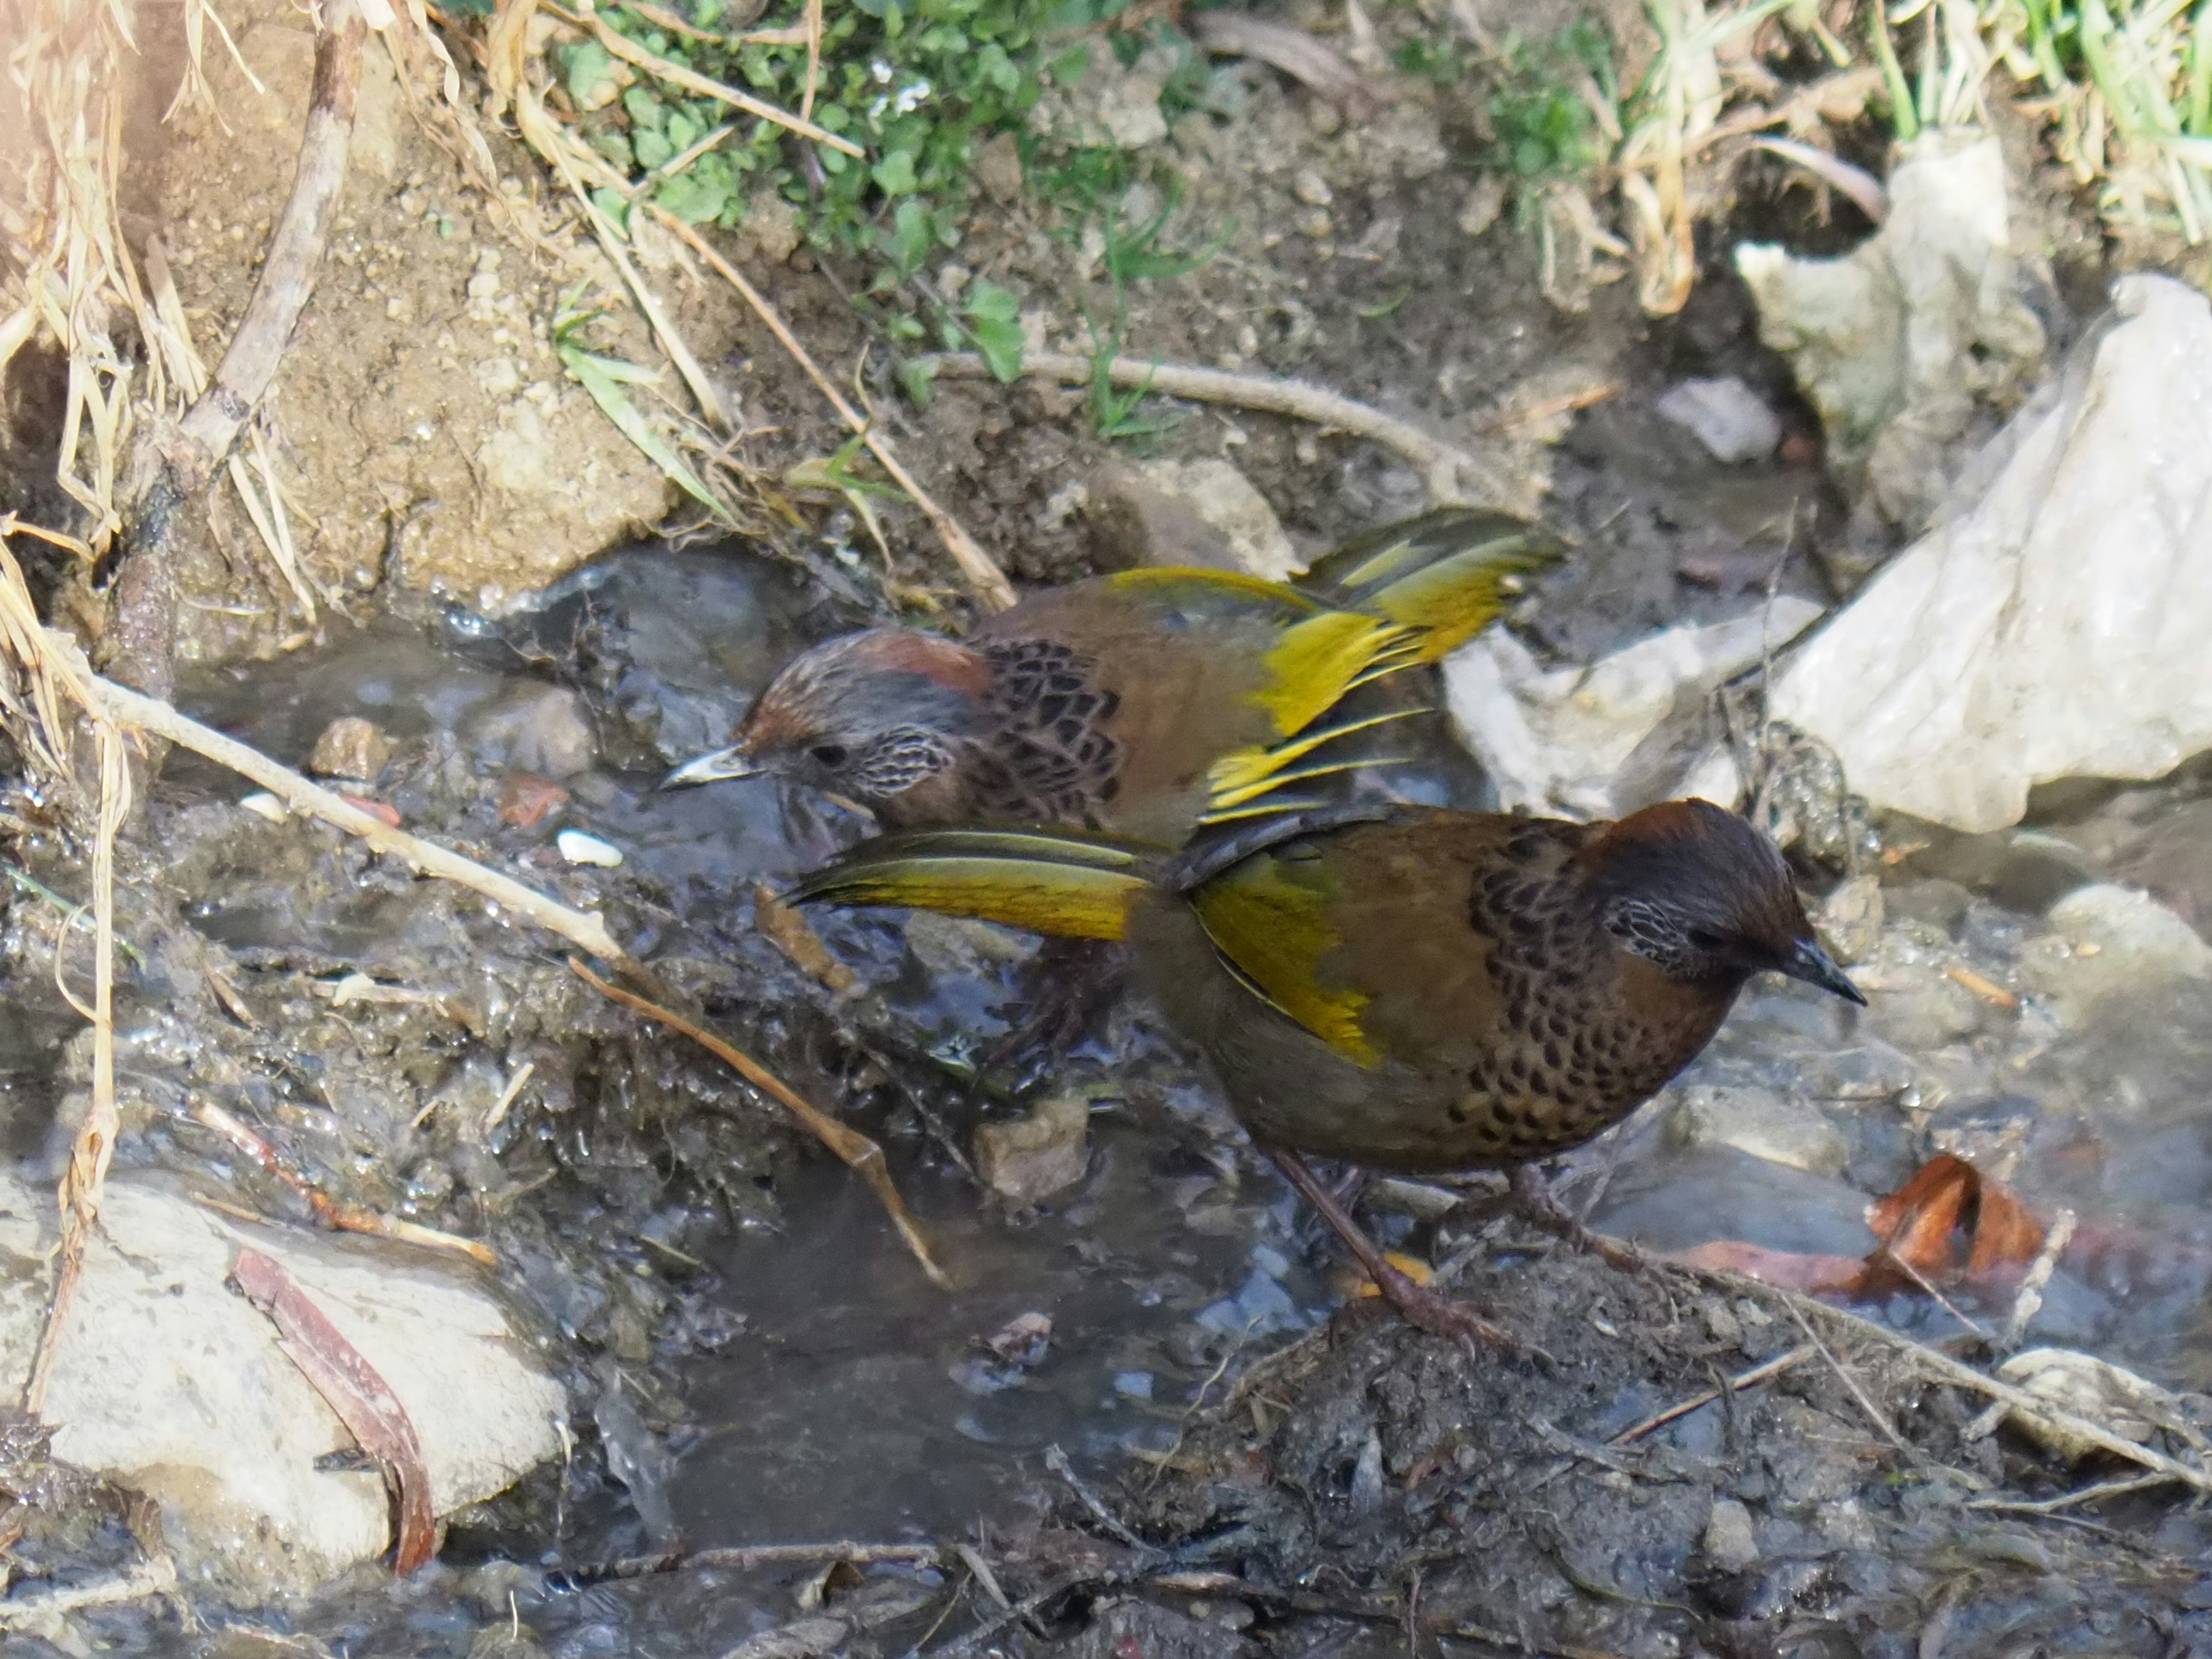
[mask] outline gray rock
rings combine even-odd
[[[1869,873],[1845,881],[1832,891],[1822,905],[1818,924],[1820,933],[1839,963],[1849,965],[1869,958],[1877,947],[1885,916],[1885,898],[1879,878]]]
[[[1088,1165],[1089,1101],[1079,1094],[1052,1096],[1024,1116],[984,1122],[975,1131],[974,1152],[978,1173],[993,1190],[1018,1204],[1034,1204],[1081,1181]]]
[[[1750,1512],[1740,1500],[1720,1498],[1714,1502],[1702,1541],[1703,1553],[1716,1565],[1729,1571],[1741,1571],[1758,1561],[1759,1555]]]
[[[559,781],[572,778],[591,767],[596,753],[596,735],[580,696],[566,687],[532,685],[520,688],[471,715],[464,735],[474,754],[490,769],[520,770]]]
[[[274,1258],[380,1375],[408,1412],[421,1443],[435,1511],[442,1515],[492,1496],[561,1449],[564,1391],[535,1365],[495,1301],[468,1276],[422,1251],[372,1240],[239,1226],[154,1179],[111,1176],[44,1408],[57,1457],[143,1492],[161,1507],[164,1534],[183,1577],[251,1601],[305,1590],[388,1547],[392,1508],[378,1473],[317,1472],[316,1459],[355,1443],[337,1417],[279,1346],[274,1324],[225,1285],[242,1245]],[[0,1176],[0,1363],[26,1375],[50,1294],[52,1195]]]
[[[2187,980],[2212,979],[2212,948],[2187,921],[2142,890],[2106,883],[2076,889],[2055,904],[2047,915],[2055,937],[2034,942],[2021,958],[2020,976],[2024,987],[2045,997],[2063,1022],[2075,1023],[2100,1001]]]
[[[1692,1085],[1679,1091],[1665,1117],[1668,1138],[1681,1147],[1729,1146],[1769,1162],[1826,1176],[1838,1174],[1850,1159],[1848,1139],[1818,1109],[1802,1101],[1753,1088]]]
[[[1103,469],[1091,482],[1085,513],[1100,562],[1110,568],[1191,564],[1238,570],[1278,580],[1297,573],[1302,564],[1270,505],[1238,469],[1218,457],[1188,460],[1162,459]]]

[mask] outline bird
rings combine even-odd
[[[1703,1050],[1752,976],[1776,971],[1863,1006],[1864,999],[1818,941],[1781,853],[1748,821],[1708,801],[1691,798],[1651,805],[1613,822],[1592,823],[1407,805],[1354,804],[1226,826],[1177,851],[1069,831],[939,830],[888,836],[861,845],[799,883],[804,901],[909,907],[990,920],[1053,935],[1124,940],[1138,985],[1206,1060],[1249,1136],[1335,1230],[1384,1296],[1422,1328],[1505,1340],[1497,1327],[1412,1280],[1389,1261],[1310,1169],[1310,1157],[1402,1174],[1520,1167],[1581,1144],[1629,1115]]]
[[[1224,570],[1142,568],[1048,589],[978,623],[963,641],[913,628],[876,628],[825,641],[793,659],[756,699],[727,746],[682,764],[661,782],[668,789],[769,773],[859,805],[890,830],[988,823],[1097,829],[1176,846],[1201,823],[1316,804],[1320,787],[1358,787],[1411,722],[1434,714],[1432,690],[1382,684],[1439,659],[1498,615],[1516,577],[1547,568],[1565,549],[1549,532],[1494,510],[1451,507],[1372,529],[1318,561],[1295,587]]]

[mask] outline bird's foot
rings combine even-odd
[[[1419,1283],[1394,1266],[1384,1262],[1372,1278],[1377,1291],[1397,1312],[1417,1328],[1433,1335],[1485,1342],[1526,1354],[1535,1352],[1500,1326],[1476,1313],[1470,1304],[1451,1300]]]
[[[1512,1212],[1530,1224],[1601,1259],[1618,1271],[1642,1273],[1649,1265],[1641,1252],[1625,1242],[1594,1232],[1562,1205],[1540,1170],[1533,1164],[1520,1164],[1510,1171],[1510,1206]]]

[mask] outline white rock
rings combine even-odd
[[[2204,295],[2161,276],[2135,275],[2114,285],[2118,325],[2091,334],[2081,356],[2007,427],[1975,462],[1939,526],[1886,568],[1778,675],[1771,706],[1777,717],[1822,739],[1837,752],[1852,787],[1875,804],[1973,833],[2000,830],[2020,820],[2032,786],[2069,776],[2156,779],[2212,744],[2212,675],[2204,672],[2204,640],[2212,634],[2212,312]],[[1695,781],[1717,799],[1738,793],[1733,764],[1717,754]]]
[[[565,1394],[532,1363],[495,1302],[468,1277],[420,1251],[374,1241],[237,1225],[153,1178],[112,1176],[48,1391],[44,1419],[55,1427],[54,1455],[143,1492],[161,1505],[165,1536],[184,1576],[250,1599],[306,1589],[389,1547],[390,1507],[380,1474],[317,1472],[315,1459],[354,1443],[334,1413],[279,1346],[271,1322],[225,1285],[241,1245],[274,1257],[383,1378],[408,1412],[421,1442],[435,1510],[441,1515],[493,1495],[561,1449]],[[25,1373],[40,1334],[51,1281],[52,1195],[0,1175],[0,1246],[15,1266],[0,1287],[0,1354],[14,1376]]]
[[[1981,407],[2003,404],[2040,364],[2046,343],[2041,325],[2019,296],[2008,224],[2003,159],[1998,139],[1978,131],[1945,130],[1908,145],[1888,181],[1892,211],[1877,234],[1841,259],[1797,259],[1773,245],[1741,246],[1735,261],[1759,308],[1762,339],[1790,357],[1797,382],[1823,416],[1831,466],[1849,481],[1856,471],[1871,501],[1888,520],[1917,532],[1945,491]]]
[[[1737,376],[1690,379],[1680,382],[1658,400],[1655,409],[1662,417],[1690,431],[1717,459],[1732,465],[1765,458],[1773,453],[1782,438],[1782,422],[1767,404]]]
[[[1462,738],[1497,783],[1503,808],[1583,817],[1611,816],[1674,793],[1696,752],[1689,748],[1670,766],[1644,747],[1656,740],[1662,749],[1670,720],[1701,710],[1711,692],[1794,637],[1821,613],[1819,605],[1784,595],[1742,617],[1711,627],[1666,629],[1589,667],[1545,671],[1510,632],[1490,629],[1448,658],[1444,665],[1449,712]],[[1624,766],[1644,750],[1635,777],[1621,777]]]
[[[619,867],[623,861],[623,855],[620,849],[603,839],[576,830],[561,830],[556,836],[556,846],[562,857],[572,865],[610,868]]]

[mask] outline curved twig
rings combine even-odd
[[[1438,439],[1413,424],[1310,383],[1124,357],[1113,358],[1104,367],[1112,385],[1143,386],[1161,394],[1288,416],[1377,442],[1398,453],[1420,470],[1432,505],[1471,504],[1468,489],[1502,499],[1481,463],[1468,452]],[[1065,385],[1088,384],[1095,372],[1091,358],[1069,354],[1036,353],[1024,356],[1020,372]],[[979,356],[947,352],[918,359],[942,378],[982,379],[991,374]]]

